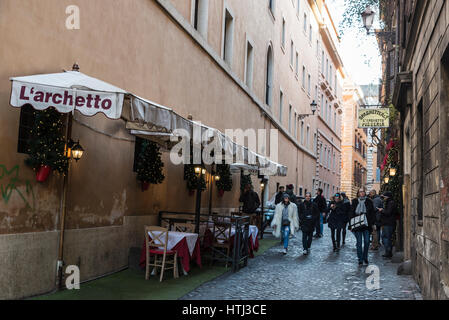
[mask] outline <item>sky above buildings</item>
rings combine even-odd
[[[346,71],[354,82],[359,85],[378,84],[381,77],[381,59],[376,39],[374,35],[367,35],[362,23],[361,18],[359,24],[355,25],[349,29],[342,35],[339,51],[343,61]],[[345,0],[328,0],[326,2],[336,25],[338,29],[343,16],[345,8],[344,4]],[[380,28],[376,25],[374,25],[375,29]]]

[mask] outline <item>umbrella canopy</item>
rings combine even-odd
[[[108,118],[115,119],[119,119],[122,113],[124,97],[127,92],[122,89],[105,82],[76,71],[68,71],[67,72],[17,77],[9,78],[12,82],[12,87],[10,103],[13,107],[21,107],[28,104],[38,110],[42,110],[52,107],[56,108],[60,113],[66,113],[76,110],[87,116],[92,116],[98,113],[104,113]]]
[[[287,168],[234,142],[231,138],[216,129],[184,118],[171,109],[140,97],[108,83],[77,71],[67,71],[59,73],[44,74],[10,78],[12,85],[10,104],[14,107],[21,107],[25,105],[30,105],[37,110],[44,110],[53,106],[59,113],[68,113],[76,110],[86,116],[93,116],[101,112],[111,119],[122,119],[126,121],[126,127],[132,134],[155,142],[169,150],[177,143],[172,137],[177,135],[177,129],[182,129],[192,138],[196,128],[200,127],[201,137],[205,132],[209,132],[209,140],[217,142],[217,146],[233,158],[234,162],[246,162],[250,168],[264,169],[265,175],[279,175],[286,176]]]

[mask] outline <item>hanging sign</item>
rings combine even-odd
[[[390,116],[390,112],[389,108],[385,108],[369,109],[364,108],[359,110],[358,115],[358,128],[388,128],[390,125],[389,120]]]
[[[61,113],[67,113],[76,110],[87,116],[92,116],[98,113],[104,113],[108,118],[115,119],[119,119],[121,115],[124,95],[120,93],[103,92],[57,87],[27,83],[25,82],[13,81],[10,104],[15,107],[21,107],[24,105],[29,104],[37,110],[42,110],[53,107]]]

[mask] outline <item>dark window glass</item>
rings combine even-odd
[[[18,145],[17,152],[22,153],[29,154],[28,149],[29,149],[28,145],[28,141],[31,135],[31,130],[35,120],[35,112],[31,105],[26,105],[21,108],[19,127],[18,140]]]
[[[133,172],[137,172],[137,164],[138,156],[140,152],[144,139],[137,137],[136,138],[135,143],[134,160],[133,168]]]

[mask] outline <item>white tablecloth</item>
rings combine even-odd
[[[173,231],[169,231],[168,233],[168,237],[167,250],[171,250],[184,238],[186,238],[187,243],[190,255],[192,255],[195,248],[196,243],[198,239],[198,234],[194,233],[177,232]],[[156,237],[160,235],[161,231],[152,231],[152,232]],[[159,244],[163,245],[161,244],[163,243],[158,240],[154,242],[157,246]],[[149,231],[149,235],[151,238],[151,235]]]
[[[254,246],[255,244],[255,242],[258,235],[258,227],[254,225],[250,225],[249,228],[249,237],[253,236],[252,237],[252,239]],[[231,237],[235,235],[235,228],[233,225],[231,229],[231,233],[230,235]],[[215,236],[216,236],[221,233],[219,233],[216,229]],[[210,231],[213,232],[213,228],[210,228]]]

